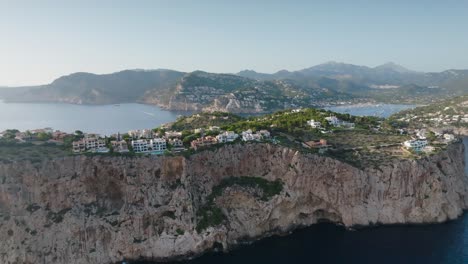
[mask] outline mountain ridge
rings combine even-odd
[[[59,77],[49,84],[0,90],[0,95],[6,102],[60,102],[80,104],[109,104],[133,102],[141,102],[154,104],[170,110],[211,110],[241,113],[261,113],[293,107],[335,104],[344,102],[353,103],[364,101],[373,101],[399,103],[426,103],[452,96],[461,95],[468,92],[468,70],[447,70],[442,72],[428,73],[414,71],[392,62],[373,67],[336,62],[330,62],[295,71],[282,70],[272,74],[257,72],[253,70],[244,70],[236,74],[226,73],[211,73],[203,71],[184,72],[166,69],[142,69],[126,70],[105,74],[97,74],[86,72],[78,72]]]

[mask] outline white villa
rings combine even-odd
[[[152,151],[161,152],[165,151],[167,148],[167,144],[165,139],[161,138],[150,139],[150,146],[152,150]]]
[[[406,149],[411,149],[417,152],[421,152],[428,144],[427,140],[423,139],[415,139],[411,140],[408,140],[403,143],[404,147],[408,148]]]
[[[136,153],[141,153],[148,152],[149,148],[149,144],[148,140],[145,140],[141,139],[139,140],[132,140],[131,143],[133,150]]]
[[[343,127],[353,129],[355,126],[355,124],[351,122],[341,120],[335,116],[330,116],[325,118],[329,124],[335,127]]]
[[[167,143],[165,139],[161,138],[156,138],[148,140],[146,139],[132,140],[131,143],[132,147],[135,153],[146,153],[151,152],[160,153],[164,152],[167,148]]]
[[[232,131],[226,131],[216,136],[218,142],[221,143],[232,142],[238,138],[240,136]]]
[[[261,130],[256,133],[253,133],[251,129],[242,132],[242,140],[245,141],[259,141],[263,139],[266,139],[270,137],[270,132],[266,130]]]
[[[173,138],[175,139],[170,139],[169,142],[169,144],[173,146],[175,148],[183,148],[183,141],[177,138]]]
[[[313,128],[321,128],[321,122],[315,121],[314,119],[310,119],[312,120],[307,121],[307,124],[311,126]]]
[[[421,130],[417,130],[416,135],[418,138],[423,140],[426,139],[426,133],[427,133],[426,129],[419,129]]]

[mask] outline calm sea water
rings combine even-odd
[[[119,132],[123,133],[133,129],[139,129],[154,128],[164,123],[174,121],[179,114],[186,115],[192,113],[188,112],[181,112],[167,111],[154,106],[139,104],[127,104],[96,106],[49,103],[5,103],[0,100],[0,131],[7,129],[14,129],[25,130],[49,127],[67,132],[72,132],[79,130],[107,135]],[[330,110],[357,115],[375,115],[385,117],[401,110],[413,107],[412,105],[397,105],[381,104],[383,105],[347,106],[329,107]]]
[[[127,132],[133,129],[139,129],[154,128],[164,123],[170,122],[175,120],[178,114],[186,114],[188,113],[166,111],[154,106],[139,104],[130,104],[112,105],[96,106],[65,104],[45,103],[5,103],[0,101],[0,131],[7,129],[18,129],[22,131],[32,129],[49,127],[67,132],[72,132],[79,130],[107,135],[119,132]]]
[[[359,105],[336,106],[328,107],[323,108],[329,110],[336,112],[343,113],[348,113],[352,115],[361,116],[371,116],[388,117],[391,115],[400,111],[416,107],[416,105],[394,104],[378,104],[374,105],[363,104]]]

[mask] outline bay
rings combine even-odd
[[[110,135],[118,132],[124,133],[134,129],[145,129],[157,127],[164,123],[171,122],[175,120],[179,114],[191,114],[188,112],[179,112],[163,110],[155,106],[132,103],[116,105],[81,105],[54,103],[5,103],[0,101],[0,131],[8,129],[18,129],[22,131],[48,127],[66,132],[73,132],[77,130],[90,133],[97,133],[103,135]]]

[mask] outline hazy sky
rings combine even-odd
[[[202,70],[214,72],[237,72],[243,69],[252,69],[262,72],[274,72],[282,69],[297,70],[332,60],[372,66],[392,61],[412,69],[422,71],[437,71],[453,68],[468,68],[468,1],[431,0],[379,1],[375,0],[315,1],[311,0],[297,1],[224,0],[160,1],[87,1],[83,0],[39,1],[0,0],[0,85],[16,86],[48,83],[59,76],[79,71],[99,73],[108,73],[126,69],[142,68],[147,69],[166,68],[184,71]]]

